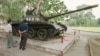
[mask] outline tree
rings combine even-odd
[[[98,18],[97,21],[98,26],[100,26],[100,18]]]
[[[2,1],[4,5],[5,6],[1,8],[3,8],[3,12],[7,15],[8,19],[9,17],[14,18],[20,18],[18,19],[22,18],[22,17],[24,14],[23,7],[24,9],[25,5],[27,5],[28,3],[29,7],[34,8],[38,6],[37,2],[38,3],[40,2],[38,1],[43,1],[39,3],[41,3],[41,5],[39,5],[39,10],[37,14],[40,12],[44,15],[46,16],[50,16],[58,14],[63,13],[67,11],[66,7],[63,2],[59,0],[0,0],[1,3]],[[63,16],[55,18],[57,20],[64,20],[62,18],[64,17]],[[34,13],[34,12],[33,11],[33,13]]]
[[[89,9],[89,10],[77,12],[76,13],[72,13],[70,16],[71,19],[75,19],[73,20],[77,22],[78,23],[73,23],[73,26],[75,24],[79,26],[96,26],[96,22],[95,17],[92,13],[92,9]],[[87,5],[83,5],[85,4],[78,6],[77,9],[83,8],[89,6]]]
[[[62,13],[67,12],[67,9],[63,2],[62,2],[59,0],[44,0],[44,1],[41,7],[41,11],[43,15],[48,16],[52,16],[57,14],[61,14]],[[56,20],[63,20],[64,16],[59,16],[61,17],[53,18]],[[66,18],[66,15],[65,16]]]
[[[9,18],[18,18],[18,19],[22,18],[23,13],[22,8],[20,1],[20,0],[15,1],[17,0],[3,0],[2,3],[3,1],[2,5],[3,4],[2,10],[3,8],[3,13],[5,13],[8,19]]]

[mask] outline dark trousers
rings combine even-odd
[[[23,33],[21,39],[20,43],[20,47],[19,48],[23,50],[25,49],[27,40],[27,33]]]

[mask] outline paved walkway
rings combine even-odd
[[[88,39],[83,37],[81,37],[80,40],[78,40],[67,52],[63,55],[66,56],[91,56],[89,54],[88,43]]]
[[[27,48],[25,48],[27,49],[23,51],[18,48],[18,47],[7,49],[5,43],[6,43],[4,39],[0,39],[0,56],[56,56],[52,54],[51,54],[38,50]]]

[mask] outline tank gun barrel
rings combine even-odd
[[[75,10],[64,13],[52,16],[53,17],[49,17],[43,18],[47,20],[48,20],[62,15],[73,13],[85,10],[93,8],[98,7],[97,3],[96,5],[92,5],[87,7]]]

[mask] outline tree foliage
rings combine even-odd
[[[97,19],[98,26],[100,26],[100,18]]]
[[[80,11],[80,12],[73,13],[70,15],[70,20],[68,21],[69,25],[71,25],[71,26],[97,26],[97,23],[95,19],[95,16],[93,15],[93,13],[92,13],[92,9],[86,10],[86,11]],[[84,4],[77,7],[77,9],[83,8],[89,5],[85,5]],[[74,20],[74,21],[73,20]],[[73,22],[72,21],[73,21]]]
[[[2,10],[3,8],[3,13],[7,15],[5,16],[8,18],[15,18],[20,19],[22,16],[23,15],[22,6],[20,2],[20,0],[5,0],[1,1],[3,2],[2,6],[3,4]]]
[[[67,12],[67,9],[63,2],[62,2],[59,0],[44,0],[43,5],[42,3],[41,10],[42,14],[44,14],[46,16],[51,16],[63,13]],[[62,15],[61,17],[57,17],[56,20],[63,20],[64,17]]]
[[[1,3],[1,1],[4,6],[3,8],[2,6],[3,12],[4,13],[5,13],[8,19],[9,18],[14,18],[18,19],[22,18],[23,14],[24,14],[23,10],[24,6],[28,3],[30,7],[34,7],[33,8],[37,6],[37,3],[40,1],[38,0],[0,0],[0,4]],[[62,1],[58,0],[42,0],[42,3],[40,7],[40,11],[38,12],[40,12],[44,15],[46,16],[50,16],[58,14],[63,13],[67,11],[66,7]],[[62,17],[57,17],[56,20],[62,20],[63,17],[61,16]]]

